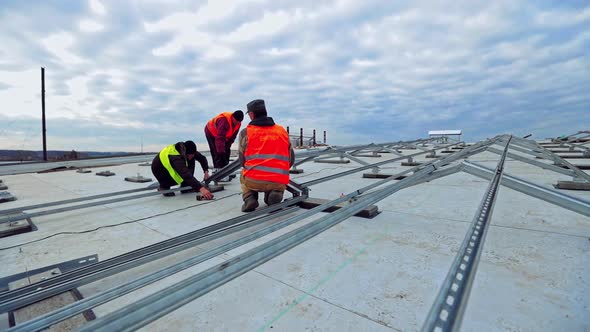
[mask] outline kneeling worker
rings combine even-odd
[[[282,202],[284,192],[289,181],[289,170],[294,162],[294,151],[290,143],[288,133],[282,126],[275,124],[273,119],[267,116],[264,100],[258,99],[247,104],[247,113],[252,121],[239,133],[239,159],[243,168],[241,178],[243,202],[242,212],[252,212],[259,206],[258,199],[258,192],[265,192],[264,201],[268,206]]]
[[[207,179],[208,175],[208,166],[206,157],[196,151],[196,144],[192,141],[186,141],[170,145],[165,148],[153,159],[151,167],[152,172],[160,184],[158,191],[169,190],[171,186],[179,185],[182,187],[191,186],[193,190],[200,192],[202,198],[209,200],[213,198],[212,193],[199,182],[194,176],[195,162],[195,157],[199,162]],[[173,192],[162,195],[167,196],[174,196]]]

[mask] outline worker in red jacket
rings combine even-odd
[[[240,128],[244,115],[240,109],[232,113],[230,112],[225,112],[218,115],[208,122],[204,130],[209,146],[214,168],[213,173],[228,165],[230,156],[230,150],[231,146],[235,140]],[[230,179],[221,179],[225,181]]]
[[[264,100],[256,99],[247,104],[247,113],[252,121],[239,134],[239,159],[243,168],[241,178],[242,195],[244,203],[242,207],[243,212],[253,212],[258,206],[258,192],[265,192],[264,201],[268,206],[282,202],[284,192],[289,181],[289,169],[294,164],[295,156],[287,132],[282,126],[275,124],[273,119],[267,116],[267,112]]]

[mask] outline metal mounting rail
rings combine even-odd
[[[304,162],[314,158],[320,155],[325,154],[343,152],[351,150],[360,149],[370,147],[379,146],[372,143],[371,144],[365,145],[348,146],[337,148],[329,148],[321,150],[300,153],[295,156],[296,160],[299,159],[304,159],[294,164],[295,166],[299,165]],[[235,160],[216,173],[212,175],[206,180],[204,181],[206,185],[212,182],[216,182],[223,178],[232,174],[236,171],[241,167],[239,160]],[[389,144],[388,142],[383,144]]]
[[[358,152],[368,149],[373,149],[381,147],[387,147],[393,145],[397,146],[403,143],[419,143],[432,141],[429,139],[427,140],[415,140],[406,142],[402,141],[390,143],[381,143],[375,144],[375,143],[360,145],[337,147],[331,147],[324,149],[316,151],[311,151],[301,152],[296,154],[297,165],[300,165],[300,160],[305,159],[316,157],[326,154],[335,154],[347,152],[349,151]]]
[[[562,144],[569,148],[572,151],[581,151],[585,157],[586,156],[587,156],[590,151],[590,147],[587,147],[583,145],[588,144],[588,142],[585,143],[581,143],[577,144],[571,143],[560,143]],[[575,150],[578,149],[580,150]]]
[[[131,196],[127,196],[104,200],[59,208],[29,213],[22,213],[15,215],[0,218],[0,223],[6,223],[35,217],[48,215],[70,211],[85,208],[97,206],[106,204],[122,202],[123,201],[138,199],[147,197],[160,195],[164,193],[193,189],[189,186],[166,190],[135,195]],[[67,204],[60,201],[61,202],[47,203],[49,206]],[[81,201],[90,200],[85,198],[80,198]],[[18,208],[21,211],[26,208],[31,208],[29,207]],[[101,194],[96,196],[102,196]],[[142,189],[141,191],[146,189]]]
[[[507,157],[535,166],[573,177],[576,174],[572,170],[566,169],[549,164],[548,164],[528,158],[512,153],[508,152]],[[490,147],[486,150],[499,155],[503,155],[503,151]]]
[[[4,164],[0,165],[0,176],[28,173],[63,167],[91,167],[106,166],[142,162],[151,161],[156,154],[147,153],[142,155],[120,156],[103,157],[65,161],[49,162],[29,162],[13,164]]]
[[[237,241],[232,241],[208,250],[190,258],[175,264],[132,280],[129,282],[106,290],[85,298],[53,311],[17,325],[5,332],[28,331],[36,331],[41,330],[97,306],[105,303],[186,269],[240,246],[244,243],[250,242],[272,232],[268,229],[276,230],[288,226],[294,222],[285,222],[293,220],[292,218],[283,221],[273,222],[270,226],[257,231],[247,236],[249,240],[245,242],[241,239]],[[295,207],[289,208],[261,218],[256,219],[251,222],[236,225],[204,237],[198,241],[195,245],[213,240],[233,234],[238,232],[293,213],[299,209]]]
[[[76,270],[17,289],[0,294],[0,313],[4,313],[74,288],[152,261],[194,246],[195,241],[233,225],[298,203],[307,197],[299,196],[271,206],[243,215],[167,240],[129,252]]]
[[[0,215],[23,211],[53,206],[59,205],[63,205],[82,201],[91,200],[114,196],[134,193],[157,188],[157,186],[152,185],[143,188],[120,191],[90,196],[88,196],[77,198],[59,201],[51,202],[19,207],[5,210],[0,210]]]
[[[576,141],[590,137],[590,133],[590,131],[579,131],[575,133],[561,138],[555,138],[550,140],[555,143],[572,142],[576,142]],[[576,137],[582,134],[589,134],[589,135],[585,135],[580,137]]]
[[[514,144],[526,147],[532,149],[538,149],[542,153],[546,155],[557,164],[564,165],[566,166],[575,173],[575,177],[586,182],[590,182],[590,175],[582,171],[569,162],[554,153],[535,143],[534,144],[524,139],[520,138],[514,138],[511,142]]]
[[[147,297],[117,311],[103,317],[83,327],[83,331],[133,330],[139,328],[229,281],[290,249],[355,214],[369,205],[373,204],[406,187],[453,173],[460,169],[460,165],[443,169],[439,169],[453,161],[455,156],[449,156],[425,167],[408,177],[373,193],[369,193],[341,209],[253,249],[247,252]],[[383,179],[380,183],[384,183],[392,179]],[[378,185],[377,182],[363,189]],[[474,146],[469,150],[474,150],[478,146]]]
[[[217,172],[213,174],[207,179],[203,182],[207,185],[212,182],[216,183],[223,178],[228,176],[230,175],[241,167],[240,163],[238,159],[236,159],[236,160],[227,165],[223,168]]]
[[[471,226],[466,235],[455,259],[423,326],[422,331],[459,331],[463,315],[468,301],[471,288],[474,279],[488,229],[496,200],[506,157],[511,138],[509,137],[493,177],[479,206]]]
[[[580,198],[568,195],[559,191],[540,186],[520,178],[515,177],[506,173],[503,173],[501,184],[509,188],[556,205],[577,213],[590,217],[590,202]],[[489,180],[493,177],[494,173],[493,169],[488,168],[484,166],[470,162],[464,160],[463,165],[463,171],[469,174],[485,179]]]
[[[437,170],[441,167],[448,164],[454,160],[458,159],[463,155],[467,155],[467,152],[474,153],[478,147],[480,148],[485,145],[489,145],[491,141],[489,140],[478,145],[475,145],[458,153],[448,156],[440,160],[434,161],[432,163],[436,162],[436,165],[428,165],[427,167],[423,167],[413,175],[393,185],[397,188],[395,191],[399,190],[408,186],[416,184],[450,174],[451,174],[459,170],[460,166],[450,167],[443,170]],[[365,197],[361,197],[356,204],[363,204],[367,203],[371,205],[370,200],[374,195],[379,195],[384,192],[387,188],[374,193],[370,193]],[[381,184],[391,180],[391,178],[373,184],[360,190],[356,191],[349,195],[359,195],[363,190],[367,190]],[[40,285],[43,283],[42,282],[31,285],[36,287],[34,288],[41,287],[49,287],[46,285]],[[257,212],[262,214],[263,209],[260,210],[247,215],[249,219]],[[272,208],[280,208],[280,204],[278,205],[272,206]],[[351,197],[344,197],[341,199],[347,199]],[[60,277],[55,278],[46,281],[51,281]],[[9,292],[14,295],[16,292]],[[289,201],[296,201],[293,199]],[[236,222],[234,217],[234,223]],[[386,195],[382,198],[387,197]],[[320,206],[317,210],[319,211]],[[219,224],[226,223],[223,222]],[[173,238],[169,240],[174,240]],[[9,295],[5,293],[4,295]],[[388,186],[389,189],[391,186]],[[353,214],[357,212],[351,213]],[[225,222],[229,222],[229,220]],[[97,265],[101,263],[95,264]],[[394,191],[390,192],[393,193]]]
[[[391,143],[382,143],[378,144],[372,143],[368,144],[338,147],[328,147],[328,148],[316,151],[308,151],[295,154],[295,162],[293,166],[298,166],[319,156],[327,154],[334,154],[345,153],[348,151],[352,151],[359,152],[368,149],[372,149],[394,145],[402,145],[416,143],[424,143],[429,142],[433,139],[417,139],[419,140],[408,141],[406,142],[402,141]],[[229,164],[221,170],[214,174],[204,181],[207,184],[218,181],[223,178],[232,174],[240,168],[239,160],[236,160]],[[439,147],[434,149],[440,149],[458,144],[458,143],[452,145]],[[402,159],[405,159],[414,155],[409,155]],[[362,163],[358,159],[357,162]]]
[[[379,162],[359,167],[346,171],[317,179],[308,181],[300,184],[302,186],[307,187],[311,186],[331,180],[344,176],[356,173],[360,171],[370,169],[390,163],[394,162],[429,153],[431,151],[423,151],[401,157],[394,158]],[[447,145],[436,149],[439,149],[447,148],[458,144],[453,144],[451,145]],[[410,169],[400,175],[406,174],[410,172]],[[433,162],[429,162],[429,164]]]
[[[363,198],[353,202],[349,205],[321,218],[261,245],[220,264],[155,293],[112,313],[104,316],[83,327],[80,331],[127,331],[137,329],[180,307],[273,258],[326,230],[359,212],[367,206],[375,203],[408,186],[423,181],[427,181],[429,175],[438,168],[431,165],[410,176],[378,191],[368,194]]]
[[[319,156],[327,154],[332,154],[345,153],[348,151],[361,151],[370,148],[372,149],[386,146],[394,144],[405,143],[401,141],[396,143],[385,143],[377,144],[373,143],[364,145],[358,145],[323,149],[323,150],[304,152],[295,155],[296,160],[293,166],[298,166]],[[240,168],[239,160],[236,160],[229,164],[221,170],[214,174],[204,181],[207,184],[218,181],[223,178],[232,174]],[[408,155],[403,158],[395,160],[401,160],[426,153],[427,152],[410,155]],[[414,141],[410,141],[407,143],[421,142],[424,140],[416,140]],[[452,146],[457,144],[446,146],[435,148],[440,149]],[[355,158],[351,156],[345,156],[348,158]],[[362,163],[362,161],[356,160],[357,162]]]
[[[21,331],[41,330],[75,315],[124,295],[128,293],[202,262],[288,226],[331,207],[359,196],[369,190],[391,181],[391,179],[384,179],[332,201],[323,204],[292,217],[279,221],[236,240],[223,244],[176,264],[141,277],[130,282],[110,289],[81,300],[44,315],[18,325],[6,331],[14,332]],[[206,242],[265,222],[268,220],[258,220],[248,225],[242,224],[229,228],[204,238],[200,242]],[[460,171],[461,166],[457,165],[444,170],[434,172],[422,181],[431,180]],[[270,216],[276,218],[282,215],[275,214]]]

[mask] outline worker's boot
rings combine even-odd
[[[256,192],[256,195],[252,195],[248,197],[245,199],[241,209],[242,212],[251,212],[255,210],[259,205],[258,200],[258,196]]]
[[[265,193],[265,197],[264,200],[266,204],[270,206],[271,205],[277,204],[281,202],[283,198],[283,191],[273,190]]]
[[[217,182],[230,182],[232,178],[231,176],[226,176],[222,178],[217,180]],[[224,168],[214,168],[212,174],[213,175],[222,170]]]
[[[230,176],[226,176],[218,180],[218,182],[230,182],[231,180]]]
[[[175,193],[173,192],[167,192],[169,193],[164,193],[161,195],[169,197],[175,196]],[[161,191],[170,190],[170,188],[166,188],[160,187],[159,186],[158,191]]]

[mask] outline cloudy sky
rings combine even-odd
[[[590,129],[590,4],[587,0],[483,1],[304,0],[128,1],[110,0],[72,1],[39,1],[1,0],[0,11],[0,149],[41,149],[40,67],[46,67],[46,88],[48,149],[139,151],[143,141],[144,150],[155,151],[168,144],[189,138],[204,144],[204,124],[219,112],[243,109],[248,101],[262,97],[275,121],[296,131],[302,126],[306,133],[327,131],[329,144],[348,144],[392,141],[425,137],[430,129],[463,129],[467,140],[476,140],[502,133],[533,134],[536,139]]]

